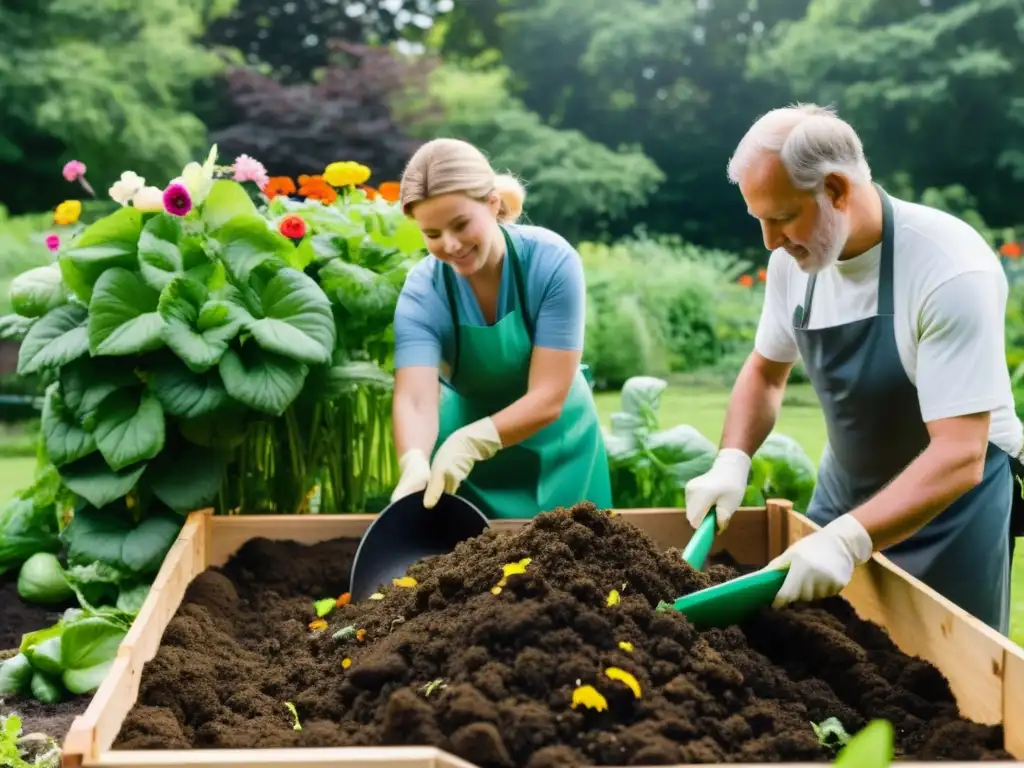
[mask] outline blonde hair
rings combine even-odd
[[[444,194],[460,193],[482,202],[486,201],[491,192],[496,192],[501,201],[497,218],[500,223],[514,223],[522,215],[526,189],[515,177],[509,174],[497,174],[484,154],[470,143],[457,139],[439,138],[426,143],[417,150],[409,161],[403,173],[400,188],[400,198],[403,210],[409,216],[415,203]]]

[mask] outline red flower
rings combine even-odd
[[[286,237],[293,239],[300,239],[306,234],[307,228],[305,221],[300,216],[292,214],[287,216],[282,219],[279,225],[279,232]]]
[[[1022,249],[1019,243],[1012,242],[1003,244],[1000,248],[1000,253],[1008,258],[1015,259],[1020,257]]]

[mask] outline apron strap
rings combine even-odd
[[[881,199],[883,218],[883,231],[882,248],[879,269],[878,296],[877,315],[894,315],[893,275],[894,271],[894,215],[892,203],[888,195],[882,187],[875,183],[874,185]]]
[[[874,183],[882,204],[883,221],[882,248],[880,260],[876,311],[878,315],[894,315],[893,275],[894,267],[894,215],[892,203],[888,195],[882,187]],[[810,318],[811,306],[817,274],[812,274],[808,276],[803,304],[797,307],[794,313],[794,324],[797,328],[806,329]]]
[[[534,337],[533,321],[529,316],[526,300],[525,281],[515,247],[505,227],[500,226],[506,245],[506,251],[513,270],[513,278],[516,290],[517,305],[526,327],[527,333],[532,344]],[[450,377],[454,383],[460,352],[460,327],[454,270],[447,264],[440,262],[442,270],[453,327],[455,347]]]

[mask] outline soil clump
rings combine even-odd
[[[382,586],[379,599],[338,606],[319,630],[312,601],[343,595],[357,542],[337,540],[307,547],[293,542],[249,541],[226,567],[210,569],[195,580],[163,637],[161,649],[143,671],[139,697],[117,737],[114,749],[244,748],[409,745],[435,745],[483,768],[555,768],[591,765],[658,765],[729,762],[830,761],[836,753],[820,743],[810,725],[836,716],[851,735],[879,716],[893,722],[898,757],[920,760],[1011,760],[1002,749],[1002,730],[961,719],[947,682],[933,666],[899,652],[879,627],[864,622],[839,598],[777,611],[763,610],[741,626],[699,632],[678,612],[657,610],[658,603],[734,577],[737,569],[717,564],[697,573],[673,550],[662,552],[636,527],[587,503],[543,514],[516,533],[489,532],[408,569],[412,581]],[[604,699],[605,707],[574,706],[574,690],[592,685],[589,701]],[[298,712],[299,731],[286,702]]]

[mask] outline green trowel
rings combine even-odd
[[[761,570],[706,589],[700,590],[678,598],[666,606],[683,614],[699,629],[730,626],[740,622],[759,609],[771,604],[785,580],[788,568],[768,571]],[[712,546],[716,532],[717,516],[713,507],[705,517],[682,553],[682,558],[697,570],[702,569]]]

